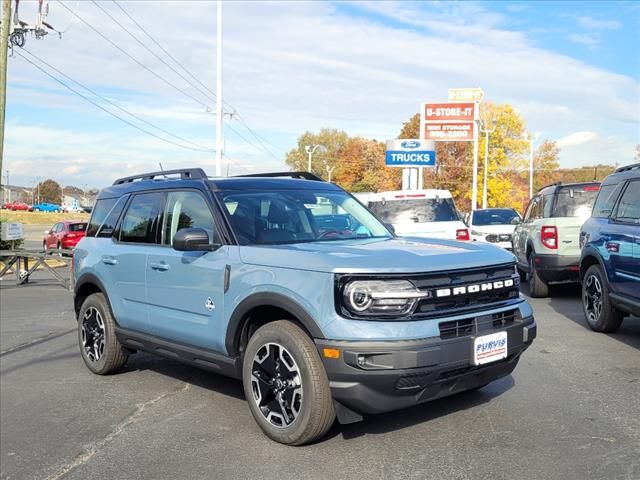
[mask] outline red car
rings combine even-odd
[[[45,236],[43,242],[43,247],[45,250],[50,249],[73,249],[77,244],[85,235],[87,226],[86,222],[63,221],[55,224],[50,230],[45,232]]]
[[[33,208],[31,206],[25,203],[19,202],[14,202],[16,201],[9,203],[5,204],[5,208],[9,210],[16,211],[29,211]]]

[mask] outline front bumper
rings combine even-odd
[[[457,337],[445,340],[434,338],[419,340],[382,341],[378,342],[315,340],[330,382],[333,399],[356,414],[375,414],[400,409],[485,385],[512,372],[516,366],[520,356],[531,344],[537,333],[537,326],[532,316],[512,325],[494,331],[507,331],[508,355],[506,359],[479,366],[472,365],[473,340],[476,336],[489,334],[494,332],[480,332],[476,335]],[[336,359],[323,357],[323,348],[340,349],[340,357]]]
[[[553,255],[541,254],[535,254],[534,259],[536,270],[540,278],[547,282],[574,280],[579,280],[579,272],[580,256]]]

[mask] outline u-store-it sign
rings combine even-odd
[[[422,118],[424,122],[463,122],[474,121],[475,115],[475,104],[472,102],[448,102],[444,103],[422,103]]]

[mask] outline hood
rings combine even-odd
[[[477,226],[473,226],[469,227],[470,232],[472,230],[476,232],[480,232],[483,234],[513,234],[516,226],[517,225],[505,224],[503,225],[495,225]]]
[[[240,246],[240,255],[243,262],[255,265],[337,273],[417,273],[478,267],[515,262],[515,256],[493,245],[476,242],[460,242],[449,240],[410,238],[350,240],[262,246]]]

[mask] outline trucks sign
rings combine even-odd
[[[385,160],[386,166],[395,167],[431,167],[435,166],[436,155],[435,152],[435,143],[431,141],[420,140],[416,139],[410,139],[408,140],[388,140],[387,145],[386,158]]]

